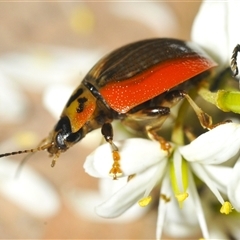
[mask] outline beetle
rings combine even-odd
[[[113,165],[110,171],[110,175],[115,179],[121,175],[122,171],[120,165],[120,155],[113,141],[113,130],[110,122],[117,120],[121,120],[123,124],[136,131],[140,131],[144,133],[149,137],[158,141],[163,149],[168,151],[170,147],[167,141],[158,135],[158,131],[170,113],[171,108],[185,97],[193,107],[203,127],[210,129],[212,126],[211,117],[202,111],[197,106],[187,93],[188,89],[196,84],[217,65],[200,47],[193,43],[171,38],[156,38],[138,41],[121,47],[102,58],[87,74],[68,100],[59,120],[47,138],[44,139],[37,148],[33,149],[1,154],[0,157],[24,153],[28,153],[47,150],[52,158],[52,166],[54,166],[56,161],[60,155],[82,139],[87,134],[93,130],[100,128],[105,140],[110,144],[113,155]],[[236,69],[237,65],[236,60],[232,62]]]

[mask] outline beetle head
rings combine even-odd
[[[0,154],[0,158],[12,155],[16,155],[26,153],[35,153],[35,152],[47,150],[49,153],[52,158],[53,156],[52,165],[53,166],[54,166],[57,159],[60,155],[60,154],[64,152],[74,144],[82,139],[84,135],[81,133],[83,133],[82,129],[72,134],[70,122],[68,118],[69,117],[62,117],[60,119],[55,127],[48,137],[42,140],[38,147],[31,149]]]
[[[54,129],[50,134],[47,140],[48,143],[44,144],[47,146],[47,150],[50,154],[50,156],[53,156],[53,162],[55,158],[58,158],[61,153],[66,151],[67,150],[73,145],[82,139],[84,136],[82,129],[82,128],[76,132],[74,134],[72,131],[70,122],[67,116],[61,118],[60,119]]]

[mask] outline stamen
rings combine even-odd
[[[156,232],[156,239],[159,240],[161,239],[162,234],[165,221],[166,212],[168,207],[168,201],[165,200],[165,198],[161,197],[163,194],[169,200],[171,195],[172,197],[171,185],[168,173],[165,173],[163,178],[162,182],[159,204],[158,209],[157,227]],[[167,197],[168,195],[169,197]]]
[[[226,215],[232,212],[233,208],[230,202],[226,201],[225,201],[220,210],[220,211],[222,214],[226,214]]]
[[[175,150],[173,154],[173,156],[170,163],[170,175],[172,187],[174,193],[179,203],[179,207],[182,208],[184,200],[190,195],[186,192],[186,191],[188,187],[188,166],[185,160],[183,160],[178,150]]]
[[[196,163],[192,163],[191,166],[196,175],[206,184],[218,200],[223,206],[224,204],[224,200],[217,188],[215,184],[201,164]]]
[[[158,163],[157,169],[156,169],[154,174],[148,184],[145,191],[143,198],[145,198],[149,196],[152,190],[159,180],[160,181],[162,180],[158,178],[161,176],[164,177],[164,172],[166,171],[167,161],[167,159],[164,159],[159,165]]]
[[[163,159],[165,160],[162,160],[161,164],[158,164],[157,168],[153,176],[148,184],[146,188],[146,190],[142,199],[138,202],[140,206],[144,207],[148,205],[151,201],[152,197],[150,195],[151,192],[154,187],[157,183],[158,182],[162,180],[158,178],[161,177],[159,176],[163,177],[166,170],[167,163],[167,159]]]
[[[189,169],[189,190],[191,194],[191,198],[193,199],[195,207],[195,211],[198,218],[199,223],[204,239],[209,239],[209,234],[207,225],[205,216],[204,215],[204,214],[201,203],[196,187],[195,183],[193,179],[192,173]]]
[[[165,194],[162,194],[161,192],[160,197],[161,199],[165,201],[165,203],[172,201],[170,200],[172,199]]]
[[[142,198],[142,199],[138,201],[138,203],[141,207],[145,207],[151,202],[152,198],[151,196],[147,196],[149,197]]]
[[[183,203],[189,195],[187,192],[183,192],[185,193],[176,194],[175,196],[177,199],[179,203],[179,207],[182,208],[183,207]]]

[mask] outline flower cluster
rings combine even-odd
[[[101,145],[92,154],[88,156],[84,165],[85,171],[90,175],[104,180],[108,179],[108,189],[111,184],[111,194],[99,205],[95,209],[96,214],[104,218],[117,218],[134,206],[139,205],[138,211],[141,211],[141,207],[149,207],[152,201],[159,200],[156,234],[157,239],[161,238],[163,232],[176,237],[189,237],[200,232],[205,239],[212,238],[225,238],[230,235],[237,238],[239,231],[237,227],[240,221],[239,215],[240,209],[240,126],[237,120],[230,123],[223,123],[205,133],[201,134],[188,144],[176,142],[171,142],[171,148],[168,152],[161,149],[158,142],[140,138],[130,138],[115,143],[119,149],[121,156],[121,167],[123,174],[117,181],[113,181],[109,175],[112,164],[112,156],[108,144]],[[232,50],[238,37],[236,31],[231,32],[231,25],[234,8],[232,4],[227,2],[220,3],[205,1],[202,6],[196,19],[193,30],[193,39],[201,45],[210,44],[212,40],[210,33],[203,36],[203,24],[216,7],[225,15],[225,25],[229,27],[227,34],[223,31],[223,25],[216,27],[224,40],[220,48],[229,50],[230,43]],[[226,65],[226,61],[229,57],[229,52],[222,56],[217,53],[221,67]],[[204,23],[204,31],[212,26]],[[217,221],[210,221],[217,215]],[[227,223],[230,218],[232,224]],[[159,192],[156,197],[156,188]]]
[[[209,238],[208,223],[205,216],[209,212],[204,206],[208,203],[201,199],[201,195],[198,191],[200,187],[204,190],[204,184],[209,188],[216,198],[219,203],[219,211],[223,214],[229,214],[234,209],[240,211],[240,194],[238,190],[240,179],[240,162],[239,158],[240,138],[240,125],[235,123],[228,123],[220,125],[207,133],[200,136],[189,144],[184,146],[179,146],[173,145],[171,153],[161,150],[157,142],[145,139],[137,138],[128,139],[116,143],[120,150],[121,154],[121,164],[123,175],[119,181],[122,183],[120,188],[119,183],[115,184],[116,181],[112,181],[113,188],[117,187],[113,195],[95,209],[96,213],[101,216],[107,218],[111,218],[118,217],[137,202],[142,207],[149,205],[152,199],[151,194],[153,188],[161,184],[157,228],[157,237],[161,236],[162,230],[166,228],[169,233],[174,232],[179,235],[186,236],[197,228],[197,222],[200,225],[204,238]],[[102,178],[109,178],[109,169],[111,168],[112,158],[108,144],[103,144],[96,151],[87,157],[84,167],[87,173],[95,177]],[[235,167],[224,166],[223,163],[232,161],[236,161]],[[182,228],[181,232],[173,230],[173,228]],[[214,144],[217,138],[218,140],[217,144]],[[182,225],[185,229],[184,233]]]

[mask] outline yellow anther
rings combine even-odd
[[[175,196],[177,199],[179,203],[179,207],[182,208],[183,203],[184,199],[185,201],[186,199],[189,195],[186,191],[185,193],[180,193],[175,195]]]
[[[164,200],[166,202],[164,203],[170,202],[171,198],[170,197],[166,197],[168,196],[164,194],[160,194],[160,198]]]
[[[185,192],[186,193],[180,193],[174,196],[177,198],[178,202],[183,202],[189,195],[189,194]]]
[[[220,210],[220,212],[223,214],[230,214],[228,213],[232,212],[233,208],[230,202],[226,201],[226,203],[225,201]]]
[[[138,203],[141,207],[145,207],[151,202],[152,198],[151,196],[147,196],[149,197],[142,198],[142,199],[138,201]]]

